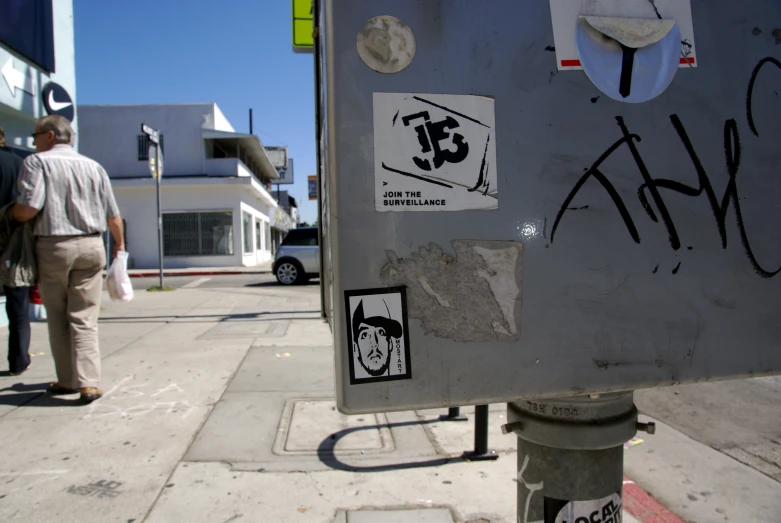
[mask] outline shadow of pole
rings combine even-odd
[[[371,466],[358,466],[345,463],[336,456],[334,450],[339,441],[350,434],[364,430],[376,430],[380,428],[376,425],[362,426],[339,431],[324,439],[320,444],[317,451],[318,459],[324,464],[333,469],[342,471],[371,473],[420,468],[436,467],[448,464],[464,461],[462,456],[438,458],[430,460]],[[435,420],[394,423],[382,425],[390,429],[411,426],[419,426],[441,422],[437,419]]]

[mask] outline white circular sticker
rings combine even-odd
[[[365,64],[372,69],[381,73],[398,73],[407,67],[413,59],[416,51],[416,45],[414,36],[410,28],[402,21],[395,17],[388,15],[374,17],[366,21],[359,32],[357,38],[357,47],[358,53]]]

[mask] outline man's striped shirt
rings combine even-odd
[[[24,161],[19,179],[19,196],[16,202],[38,209],[40,213],[35,220],[34,231],[37,236],[79,236],[105,232],[107,226],[106,219],[120,215],[107,173],[97,162],[75,152],[70,145],[58,144],[48,151],[30,155]]]

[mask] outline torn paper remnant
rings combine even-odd
[[[456,257],[445,254],[440,246],[432,243],[427,248],[423,247],[406,258],[401,258],[393,251],[387,251],[389,262],[381,272],[382,284],[389,286],[405,286],[407,290],[408,317],[420,320],[425,333],[452,340],[466,342],[497,341],[515,341],[521,338],[521,276],[522,244],[514,241],[482,241],[456,240],[451,243]]]

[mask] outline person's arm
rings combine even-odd
[[[105,170],[102,170],[102,177],[107,219],[107,224],[114,240],[115,245],[112,254],[112,258],[116,257],[117,252],[125,251],[124,240],[124,227],[119,208],[117,204],[109,178]]]
[[[122,219],[120,215],[116,215],[107,219],[108,226],[114,240],[114,247],[112,256],[116,258],[116,253],[120,251],[125,251],[124,242],[124,232]]]
[[[18,189],[18,197],[12,211],[12,216],[16,221],[25,222],[32,220],[40,211],[43,207],[45,200],[45,182],[43,176],[43,166],[40,160],[34,155],[30,155],[25,160],[22,166],[17,185]]]
[[[24,204],[16,203],[12,210],[12,216],[15,221],[20,222],[26,222],[31,220],[38,214],[39,210],[33,207]]]

